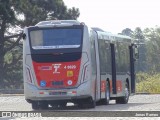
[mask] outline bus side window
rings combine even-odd
[[[93,31],[91,31],[90,36],[91,50],[90,48],[91,54],[92,68],[92,74],[96,74],[96,68],[97,70],[96,65],[97,65],[96,62],[96,54],[95,47],[95,43],[96,35],[95,37]]]

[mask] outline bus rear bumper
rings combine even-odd
[[[71,89],[61,89],[45,90],[39,89],[35,86],[30,84],[26,84],[25,86],[24,95],[25,93],[25,98],[28,102],[37,101],[56,101],[60,100],[71,101],[71,102],[78,99],[83,99],[91,97],[91,92],[89,87],[90,87],[89,83],[86,82],[86,84],[81,84],[79,87]]]
[[[69,102],[73,102],[74,103],[80,100],[84,100],[91,97],[92,96],[87,95],[84,95],[80,96],[68,96],[64,98],[58,97],[60,98],[56,97],[56,100],[54,97],[54,99],[50,97],[42,98],[33,98],[27,99],[25,100],[29,103],[31,103],[35,101],[47,101],[48,103],[57,102],[64,101]]]

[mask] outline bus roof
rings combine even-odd
[[[63,26],[70,26],[77,25],[81,25],[81,23],[79,21],[75,20],[51,20],[47,21],[42,21],[36,24],[35,26],[41,27],[42,26],[46,26],[44,27],[48,26],[52,26],[56,25]]]
[[[98,39],[106,40],[110,41],[114,42],[112,41],[126,42],[132,43],[133,41],[133,39],[131,37],[123,35],[119,35],[106,32],[96,31],[98,35]]]
[[[133,39],[131,37],[123,35],[119,35],[113,34],[109,32],[106,32],[99,28],[92,28],[93,30],[97,32],[98,36],[98,39],[100,39],[112,41],[127,42],[131,43]],[[58,27],[67,26],[80,25],[84,25],[84,23],[82,23],[76,20],[51,20],[47,21],[42,21],[36,24],[35,26],[42,27],[47,27],[60,26]]]

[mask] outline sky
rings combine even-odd
[[[68,8],[74,7],[79,8],[80,12],[80,17],[79,15],[78,21],[83,22],[87,25],[91,27],[97,27],[101,28],[106,31],[113,33],[120,33],[123,29],[127,28],[131,28],[133,30],[137,27],[141,27],[142,30],[147,27],[155,27],[156,25],[160,26],[160,0],[63,0],[65,4],[66,4]]]

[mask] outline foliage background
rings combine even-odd
[[[122,31],[120,34],[127,35],[133,37],[139,45],[139,58],[135,65],[136,69],[136,90],[137,92],[148,93],[160,93],[160,54],[160,27],[158,26],[153,27],[155,28],[146,28],[142,31],[140,27],[137,27],[133,32],[131,29],[127,28],[123,30]]]
[[[63,0],[0,0],[0,89],[19,89],[23,88],[22,64],[22,46],[23,42],[22,37],[22,31],[25,26],[31,26],[36,24],[40,21],[46,20],[63,19],[76,19],[78,18],[80,14],[79,9],[72,7],[74,8],[69,8],[64,4]]]

